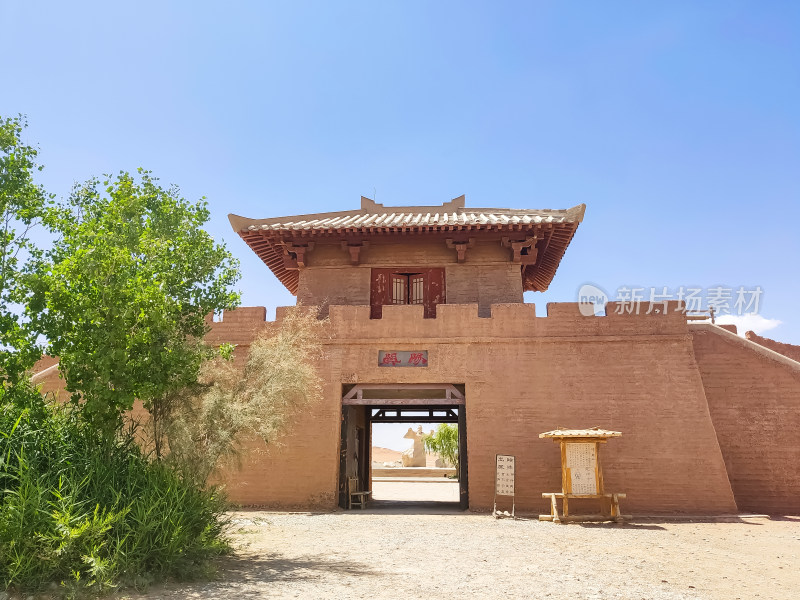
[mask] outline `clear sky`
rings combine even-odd
[[[178,184],[187,198],[209,197],[213,231],[241,259],[243,304],[273,307],[295,301],[228,226],[227,213],[264,217],[358,208],[360,194],[389,205],[438,204],[465,193],[468,207],[563,208],[586,202],[587,214],[548,293],[526,295],[543,315],[546,301],[574,301],[581,284],[593,281],[613,295],[620,286],[762,288],[759,316],[746,324],[782,341],[800,344],[800,268],[800,3],[775,1],[663,2],[469,2],[465,1],[329,2],[0,2],[3,58],[0,62],[0,115],[28,114],[27,139],[41,147],[42,181],[53,193],[66,197],[73,182],[118,170],[151,169],[166,183]]]

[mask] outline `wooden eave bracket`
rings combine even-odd
[[[360,254],[361,250],[369,245],[369,242],[367,241],[352,242],[342,241],[341,244],[342,249],[348,251],[350,256],[350,260],[352,265],[360,265]]]
[[[449,237],[446,241],[447,248],[456,250],[457,254],[457,263],[464,263],[467,248],[472,248],[475,244],[475,238],[470,238],[466,241],[456,241]]]
[[[305,256],[307,252],[312,250],[314,246],[314,242],[308,242],[305,244],[298,244],[286,242],[282,243],[283,249],[283,259],[284,267],[289,270],[297,270],[306,266],[305,261]]]
[[[524,265],[530,265],[535,264],[538,252],[535,244],[538,240],[538,236],[529,236],[522,240],[513,240],[508,237],[502,237],[501,244],[505,247],[510,247],[512,250],[512,262]],[[523,254],[523,249],[527,249],[527,253]]]

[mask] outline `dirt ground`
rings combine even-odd
[[[217,581],[184,584],[169,584],[151,588],[146,595],[120,594],[116,598],[241,600],[275,598],[463,599],[521,598],[564,599],[628,599],[635,600],[688,599],[736,600],[800,598],[800,517],[772,518],[758,516],[712,521],[639,520],[626,525],[608,524],[558,525],[529,518],[496,520],[489,515],[457,512],[451,503],[430,502],[409,506],[399,501],[381,500],[369,509],[328,513],[299,513],[248,511],[233,513],[235,554],[221,561]]]

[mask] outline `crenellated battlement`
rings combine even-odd
[[[383,307],[382,319],[370,319],[370,306],[329,306],[329,317],[334,337],[339,340],[354,339],[404,338],[494,338],[561,337],[655,335],[680,335],[689,333],[682,303],[671,301],[651,304],[642,302],[639,307],[612,302],[607,303],[605,316],[583,315],[579,303],[548,303],[546,317],[537,317],[534,303],[492,304],[490,316],[479,316],[478,304],[442,304],[437,307],[437,316],[431,319],[424,318],[422,305],[388,305]],[[226,341],[238,344],[248,344],[258,333],[280,321],[292,310],[317,311],[316,307],[277,307],[275,321],[267,321],[265,307],[243,307],[224,313],[221,321],[212,323],[212,330],[207,337],[212,343]]]

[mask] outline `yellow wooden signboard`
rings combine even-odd
[[[619,509],[619,500],[627,495],[623,493],[606,493],[603,484],[603,477],[598,454],[599,447],[609,439],[621,436],[620,432],[605,430],[596,427],[588,429],[573,429],[561,428],[540,434],[539,438],[549,438],[559,444],[561,452],[562,484],[562,492],[543,493],[543,497],[550,499],[551,511],[549,515],[540,515],[540,520],[562,522],[584,520],[614,520],[619,522],[627,518],[622,516]],[[601,514],[574,516],[569,513],[569,501],[574,498],[600,500]],[[558,510],[558,499],[562,504],[562,512]]]

